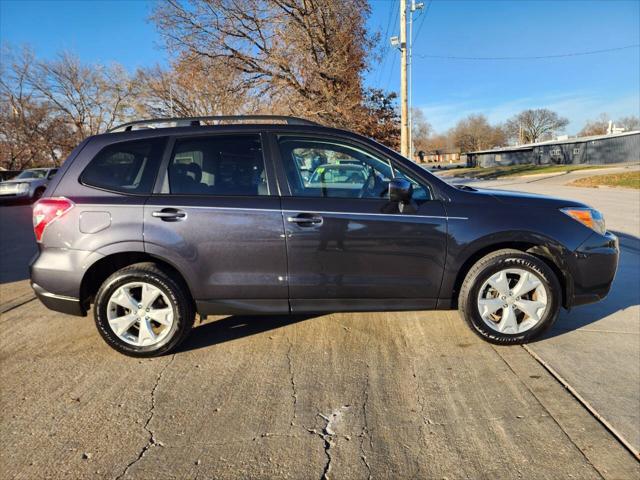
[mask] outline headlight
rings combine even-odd
[[[562,212],[591,229],[600,234],[606,234],[606,228],[604,219],[601,213],[597,210],[591,208],[579,207],[569,207],[560,209]]]
[[[9,184],[0,184],[0,192],[8,194],[17,194],[27,192],[29,189],[29,183],[11,183]]]

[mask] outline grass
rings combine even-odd
[[[573,186],[597,188],[599,186],[618,187],[625,188],[640,189],[640,171],[636,171],[632,172],[628,172],[593,176],[577,179],[569,184]]]
[[[485,167],[487,168],[478,167],[453,169],[441,172],[443,176],[472,178],[483,179],[495,179],[505,177],[523,176],[540,174],[569,172],[579,170],[602,168],[602,166],[582,165],[550,165],[546,166],[532,165],[512,165],[509,166]]]

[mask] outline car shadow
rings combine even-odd
[[[620,256],[618,270],[610,291],[606,298],[599,302],[574,308],[569,312],[561,310],[560,316],[552,328],[536,341],[540,341],[567,333],[596,323],[604,318],[631,307],[640,305],[640,251],[640,238],[631,235],[613,231],[620,241]]]
[[[204,348],[219,344],[281,328],[310,319],[318,317],[320,315],[288,315],[234,315],[197,326],[175,352],[179,353]]]

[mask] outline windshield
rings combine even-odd
[[[45,169],[36,169],[34,170],[25,170],[23,171],[15,177],[13,178],[18,179],[32,179],[45,178],[46,176],[47,170]]]
[[[350,166],[338,165],[322,165],[315,170],[310,179],[310,183],[353,183],[363,185],[366,179],[366,171],[364,167],[359,165]]]

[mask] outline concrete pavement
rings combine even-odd
[[[596,304],[578,307],[569,313],[562,311],[559,320],[545,338],[531,345],[531,349],[538,354],[565,378],[636,450],[640,452],[640,190],[609,188],[580,188],[567,185],[577,178],[629,170],[638,170],[638,165],[608,169],[595,172],[578,171],[563,175],[531,178],[525,177],[491,181],[461,182],[469,185],[486,188],[494,188],[551,195],[580,201],[600,210],[604,215],[608,229],[619,235],[621,242],[621,255],[619,268],[611,292],[605,300]]]
[[[313,318],[220,318],[198,326],[180,353],[160,359],[136,360],[119,355],[99,340],[91,320],[52,313],[35,301],[5,313],[0,323],[0,401],[2,405],[0,468],[10,478],[444,478],[632,478],[640,475],[639,463],[522,348],[496,348],[474,336],[454,312],[425,312],[329,315]]]

